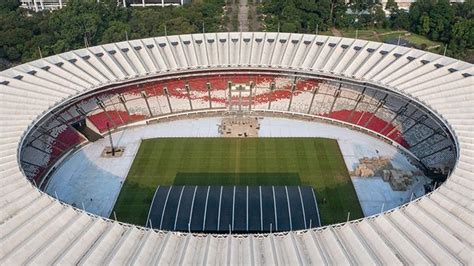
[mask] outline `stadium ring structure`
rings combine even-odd
[[[388,44],[336,37],[283,33],[263,33],[237,32],[169,36],[114,43],[72,51],[20,65],[0,73],[0,264],[158,264],[353,264],[473,264],[474,114],[474,68],[471,64],[428,52]],[[245,76],[259,77],[286,76],[295,80],[295,84],[285,92],[277,92],[278,83],[270,81],[269,93],[274,99],[287,97],[285,101],[249,104],[254,110],[287,116],[309,116],[338,123],[371,133],[397,146],[429,168],[441,163],[447,168],[449,178],[433,192],[385,213],[345,223],[298,231],[264,234],[237,234],[217,235],[162,231],[118,222],[91,214],[61,202],[41,191],[37,182],[68,152],[87,142],[72,125],[87,116],[100,132],[105,132],[104,120],[110,121],[110,126],[117,130],[130,125],[144,125],[162,117],[218,114],[226,111],[226,81],[231,79],[232,74],[238,81],[247,82]],[[323,90],[330,100],[318,102],[317,106],[327,111],[313,112],[314,99]],[[207,83],[210,77],[222,77],[220,86],[217,79]],[[336,113],[336,109],[350,109],[349,113]],[[202,95],[199,102],[190,96],[190,89],[192,95]]]

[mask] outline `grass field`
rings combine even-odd
[[[398,39],[399,37],[413,44],[420,46],[424,44],[427,48],[430,47],[436,47],[442,44],[441,43],[432,41],[425,37],[420,35],[403,30],[396,30],[381,28],[371,28],[369,29],[358,29],[360,30],[352,29],[339,29],[343,36],[349,38],[354,38],[357,36],[358,39],[381,42],[385,42],[391,39]]]
[[[143,140],[121,191],[114,209],[119,220],[126,222],[144,225],[154,193],[158,185],[305,185],[312,186],[315,190],[318,200],[322,224],[329,224],[345,221],[347,217],[347,212],[351,211],[351,218],[361,218],[363,214],[337,142],[336,140],[317,138],[161,138]],[[327,202],[322,204],[322,198],[326,198]]]

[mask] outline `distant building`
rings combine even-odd
[[[33,10],[37,12],[45,10],[52,10],[59,9],[66,5],[67,5],[68,0],[20,0],[21,3],[21,7]],[[168,6],[172,5],[176,6],[180,6],[191,1],[192,0],[117,0],[117,5],[129,6],[133,7],[138,6],[144,7],[149,6]],[[97,0],[98,3],[101,0]]]
[[[21,6],[21,7],[33,10],[37,12],[39,11],[46,10],[52,10],[61,8],[69,1],[67,0],[20,0]]]
[[[417,0],[395,0],[395,1],[400,9],[404,9],[408,11],[411,4]],[[389,0],[382,0],[380,1],[382,5],[384,10],[385,10],[386,5],[388,1]]]
[[[395,1],[400,9],[404,9],[408,11],[411,4],[417,1],[415,0],[395,0]],[[380,0],[384,9],[385,9],[386,3],[387,5],[388,0]],[[451,3],[460,3],[464,2],[464,0],[450,0]]]
[[[186,3],[190,2],[190,0],[129,0],[130,4],[130,6],[144,6],[142,7],[149,6],[159,6],[178,5],[182,5]]]
[[[404,9],[408,11],[411,4],[417,1],[415,0],[395,0],[395,1],[400,9]],[[388,1],[389,0],[377,0],[382,4],[384,11]],[[466,0],[450,0],[451,3],[462,3]],[[345,2],[346,4],[350,4],[351,2],[351,0],[346,0]],[[354,14],[354,12],[349,10],[349,12],[347,13]]]

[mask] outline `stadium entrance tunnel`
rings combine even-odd
[[[85,118],[71,124],[72,128],[76,130],[78,134],[80,134],[88,140],[86,141],[92,142],[96,141],[104,137],[98,132],[98,130],[95,125],[86,118]]]
[[[115,131],[162,121],[192,117],[215,116],[225,114],[245,114],[286,117],[328,123],[360,131],[380,139],[396,147],[414,163],[424,169],[425,174],[438,182],[442,182],[454,168],[458,155],[456,138],[448,124],[437,114],[415,99],[385,87],[350,79],[296,71],[249,69],[231,69],[184,71],[177,74],[161,74],[151,78],[131,80],[123,83],[105,86],[69,98],[53,107],[36,120],[25,133],[20,145],[19,162],[26,177],[39,187],[44,188],[51,174],[67,156],[87,144],[103,137],[108,133],[108,128]],[[276,225],[277,221],[259,224],[275,231],[294,229],[291,225]],[[165,224],[164,229],[194,230],[193,224]],[[308,227],[310,222],[315,226],[321,223],[314,217],[305,221],[300,229]],[[229,223],[216,226],[216,232],[228,232]],[[298,187],[278,187],[286,191],[305,190]],[[155,220],[147,221],[154,224],[167,222],[166,217],[160,217],[160,221]],[[150,212],[159,212],[162,206],[155,206]],[[293,205],[293,201],[287,200],[287,206]],[[173,192],[180,187],[167,189]],[[307,211],[315,213],[316,207]],[[231,229],[241,231],[231,224]],[[246,188],[233,187],[238,191]],[[263,203],[268,198],[260,198]],[[245,200],[245,204],[249,203],[250,198]]]

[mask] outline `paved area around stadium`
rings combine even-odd
[[[139,145],[141,139],[161,137],[219,137],[217,128],[221,118],[216,117],[187,120],[180,120],[155,124],[144,127],[127,129],[113,134],[114,141],[117,145],[126,147],[124,155],[120,158],[101,158],[100,155],[104,147],[109,145],[109,140],[105,138],[83,148],[71,156],[60,165],[51,178],[46,189],[47,193],[75,206],[82,207],[89,212],[102,216],[109,217]],[[281,118],[272,118],[266,117],[260,121],[261,126],[259,134],[260,137],[321,137],[337,139],[348,168],[352,172],[360,157],[391,156],[394,167],[409,170],[415,169],[397,149],[390,145],[368,135],[345,128],[314,122],[301,121]],[[412,191],[398,192],[392,191],[389,184],[375,178],[353,178],[352,180],[365,215],[367,216],[379,213],[383,205],[385,211],[397,206],[402,202],[407,202],[411,197]],[[415,196],[422,196],[422,186],[416,186]]]
[[[314,190],[307,186],[158,186],[150,208],[147,226],[167,230],[199,232],[214,232],[225,233],[230,231],[235,232],[272,232],[305,229],[311,227],[318,227],[320,222]]]

